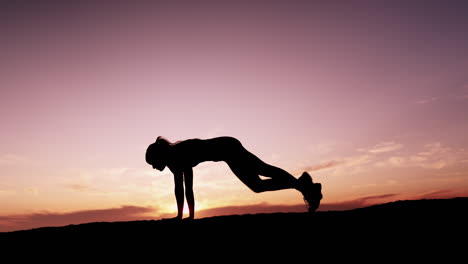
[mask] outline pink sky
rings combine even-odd
[[[468,123],[465,118],[468,111],[468,44],[466,6],[452,6],[442,1],[393,1],[384,5],[370,1],[358,1],[353,3],[303,4],[215,5],[169,7],[162,5],[109,6],[94,4],[83,6],[59,6],[3,7],[0,28],[0,231],[77,222],[124,220],[167,217],[176,211],[171,172],[155,172],[144,160],[145,149],[160,134],[173,141],[197,137],[204,138],[228,135],[238,138],[251,151],[267,162],[283,168],[298,176],[307,169],[315,180],[322,183],[324,196],[322,210],[358,207],[368,204],[403,199],[466,196],[468,192]],[[284,191],[256,194],[243,185],[223,163],[204,163],[195,168],[194,190],[200,217],[216,214],[265,211],[300,211],[302,199],[296,191]]]

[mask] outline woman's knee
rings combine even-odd
[[[248,186],[253,192],[258,193],[265,192],[266,190],[262,185],[258,185],[256,184],[254,185],[248,185]]]

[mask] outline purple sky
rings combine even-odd
[[[468,121],[468,37],[466,33],[468,6],[462,1],[322,1],[286,1],[282,4],[258,1],[253,4],[215,4],[208,1],[198,5],[135,2],[110,6],[100,1],[89,4],[64,4],[43,1],[31,5],[1,4],[0,23],[0,215],[14,215],[39,211],[66,212],[115,208],[125,205],[154,206],[162,214],[174,211],[175,204],[169,172],[155,173],[144,161],[144,150],[159,134],[174,140],[230,135],[239,138],[247,148],[264,160],[298,175],[306,168],[324,185],[324,203],[335,203],[369,197],[411,198],[440,192],[446,196],[466,195],[468,186]],[[204,164],[195,170],[195,192],[200,208],[250,205],[266,201],[272,204],[296,204],[302,202],[296,193],[287,191],[257,195],[252,193],[229,172],[226,165]]]

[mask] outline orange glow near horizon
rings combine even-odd
[[[92,5],[76,10],[67,4],[49,8],[46,0],[43,8],[13,5],[10,11],[0,10],[1,21],[0,101],[0,232],[43,226],[94,221],[118,221],[174,217],[176,209],[171,172],[153,170],[144,160],[146,148],[160,135],[173,141],[195,138],[230,136],[238,138],[247,149],[266,162],[282,168],[298,177],[307,170],[316,182],[322,183],[324,197],[320,210],[340,210],[403,199],[444,198],[468,195],[468,73],[467,3],[426,3],[423,11],[414,3],[399,1],[360,4],[359,8],[329,3],[292,6],[210,6],[205,8],[140,6],[129,8]],[[194,170],[194,187],[197,211],[196,217],[230,214],[283,211],[306,211],[298,191],[288,190],[256,194],[240,182],[223,162],[199,164]]]

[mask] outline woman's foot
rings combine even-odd
[[[321,188],[321,184],[319,183],[313,183],[311,176],[306,172],[304,172],[298,180],[299,181],[300,189],[304,197],[305,202],[309,212],[313,212],[316,211],[320,204],[320,202],[323,196],[322,197]]]
[[[308,209],[309,212],[311,213],[317,210],[320,205],[320,202],[323,196],[321,192],[321,184],[319,183],[313,183],[309,188],[309,189],[305,195],[304,193],[304,200]]]

